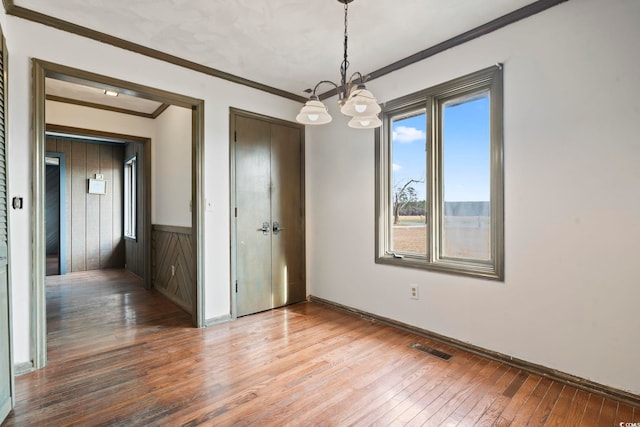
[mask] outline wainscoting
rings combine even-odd
[[[192,313],[196,282],[195,268],[196,264],[193,251],[192,228],[183,227],[152,225],[152,232],[151,257],[152,277],[153,287],[189,313]]]

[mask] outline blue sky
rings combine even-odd
[[[446,105],[444,109],[444,176],[446,201],[488,201],[490,192],[490,160],[489,97],[484,97],[456,105]],[[426,150],[426,113],[393,122],[393,185],[401,185],[409,179],[425,180]],[[424,200],[426,192],[426,183],[413,184],[417,192],[419,200]]]

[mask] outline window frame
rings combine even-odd
[[[503,65],[496,65],[385,103],[382,110],[382,126],[375,131],[375,263],[401,266],[503,281],[504,277],[504,155],[503,132]],[[444,210],[443,199],[443,153],[441,105],[452,97],[488,90],[490,101],[490,160],[491,256],[489,261],[472,260],[444,257],[440,254],[442,234],[440,228]],[[427,195],[426,212],[429,219],[427,229],[427,257],[406,254],[399,255],[390,250],[392,183],[392,162],[391,124],[392,120],[420,109],[426,110],[426,181]]]
[[[124,186],[123,191],[123,234],[125,239],[128,240],[137,241],[137,220],[138,216],[137,195],[138,172],[137,157],[137,152],[129,157],[124,161],[123,174],[123,182]],[[128,168],[132,169],[129,173],[127,172]],[[128,174],[131,178],[129,181],[127,178]],[[132,227],[132,231],[128,229]]]

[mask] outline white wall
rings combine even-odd
[[[192,219],[190,207],[192,182],[191,172],[192,168],[192,110],[176,106],[171,106],[154,120],[155,130],[152,145],[152,224],[192,227]]]
[[[374,132],[350,130],[332,102],[334,122],[329,126],[307,130],[308,278],[313,295],[393,319],[512,356],[638,394],[640,390],[640,281],[637,267],[640,256],[640,70],[640,2],[632,0],[584,0],[567,2],[493,33],[369,83],[381,103],[498,63],[504,62],[506,281],[498,282],[374,264]],[[408,284],[420,284],[420,301],[409,300]]]
[[[9,61],[8,146],[10,168],[9,197],[20,195],[25,197],[25,210],[10,210],[12,303],[14,316],[14,362],[18,364],[30,361],[29,317],[31,277],[31,249],[30,244],[31,196],[31,58],[36,58],[101,74],[205,100],[204,196],[212,202],[212,208],[205,213],[204,238],[205,314],[206,319],[221,317],[230,314],[229,229],[229,106],[289,120],[293,119],[299,108],[298,103],[182,68],[51,28],[33,23],[12,16],[0,15],[0,21],[7,40],[10,57]]]

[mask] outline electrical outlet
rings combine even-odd
[[[410,291],[410,299],[418,300],[419,298],[419,289],[418,285],[414,284],[410,284],[412,285],[409,285]]]

